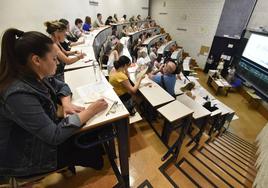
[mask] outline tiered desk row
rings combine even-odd
[[[121,179],[125,186],[129,188],[129,164],[128,157],[130,156],[129,141],[129,114],[100,69],[97,62],[98,54],[100,48],[106,40],[107,36],[111,35],[111,27],[102,27],[85,36],[86,42],[82,45],[73,48],[73,50],[78,50],[88,54],[84,59],[71,65],[67,65],[65,69],[65,81],[70,87],[73,93],[72,99],[74,103],[87,107],[91,103],[99,98],[103,98],[108,102],[109,106],[105,111],[98,114],[86,123],[86,125],[82,128],[81,132],[92,131],[98,129],[104,129],[108,126],[114,126],[117,133],[116,136],[118,140],[118,147],[120,167]],[[226,121],[231,121],[235,112],[224,104],[214,98],[211,94],[201,87],[196,78],[191,78],[196,84],[196,101],[183,94],[179,89],[183,85],[189,81],[183,80],[177,80],[176,87],[177,99],[170,95],[156,83],[146,77],[139,88],[139,92],[143,98],[146,109],[145,115],[150,124],[151,119],[150,115],[154,114],[150,110],[161,114],[165,120],[165,124],[161,135],[158,134],[164,143],[169,149],[163,159],[167,158],[171,153],[176,158],[179,152],[186,134],[192,122],[199,126],[199,133],[191,140],[198,143],[202,135],[209,120],[215,117],[223,119],[220,125],[212,125],[211,132],[215,130],[220,130]],[[127,56],[131,59],[131,56],[127,47],[129,42],[133,41],[142,32],[148,32],[155,31],[155,27],[132,33],[120,40],[124,46],[123,54]],[[179,138],[174,145],[168,146],[169,133],[175,128],[182,128]],[[211,112],[202,106],[206,101],[204,97],[210,98],[212,104],[216,106],[218,110]],[[155,35],[145,41],[143,45],[147,47],[166,35]],[[162,46],[158,53],[162,53],[175,43],[171,41]],[[130,80],[135,83],[135,71],[137,67],[130,67]],[[182,52],[178,49],[173,56],[177,59],[177,56]]]

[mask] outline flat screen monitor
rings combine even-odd
[[[242,56],[264,68],[268,69],[268,36],[261,35],[257,34],[251,34],[251,35],[244,51],[242,55]]]

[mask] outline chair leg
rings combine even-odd
[[[166,120],[165,119],[164,126],[162,132],[161,138],[164,143],[164,144],[168,145],[169,139],[169,137],[172,131],[172,127],[171,127],[172,125]]]
[[[68,166],[68,170],[74,175],[76,175],[76,171],[75,166]]]
[[[118,158],[117,157],[116,152],[115,143],[114,139],[113,139],[108,142],[108,143],[111,153],[111,157],[114,159]]]
[[[17,183],[16,178],[12,177],[11,177],[9,181],[9,184],[11,188],[19,188],[18,181]]]

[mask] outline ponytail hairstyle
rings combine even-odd
[[[116,50],[120,56],[121,52],[122,53],[124,47],[122,43],[119,42],[119,44],[118,42],[114,48],[114,50]]]
[[[69,23],[69,21],[63,18],[58,21],[66,25],[66,27]]]
[[[24,33],[23,31],[16,29],[12,28],[5,31],[2,38],[1,50],[0,71],[0,93],[13,82],[16,78],[20,78],[23,76],[32,76],[37,77],[36,73],[34,73],[27,63],[28,59],[31,55],[36,55],[40,57],[45,57],[46,53],[50,51],[53,44],[53,41],[47,36],[39,32],[33,31]]]
[[[124,65],[128,65],[132,62],[131,61],[127,56],[120,56],[119,60],[114,62],[114,66],[117,71],[119,68],[126,66]]]
[[[57,21],[48,21],[43,24],[47,27],[46,32],[51,35],[55,33],[56,31],[60,31],[61,32],[67,30],[67,25],[65,23],[55,20]]]

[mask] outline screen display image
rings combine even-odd
[[[259,35],[255,34],[252,34],[243,53],[243,57],[244,57],[258,64],[259,65],[268,69],[268,36]]]

